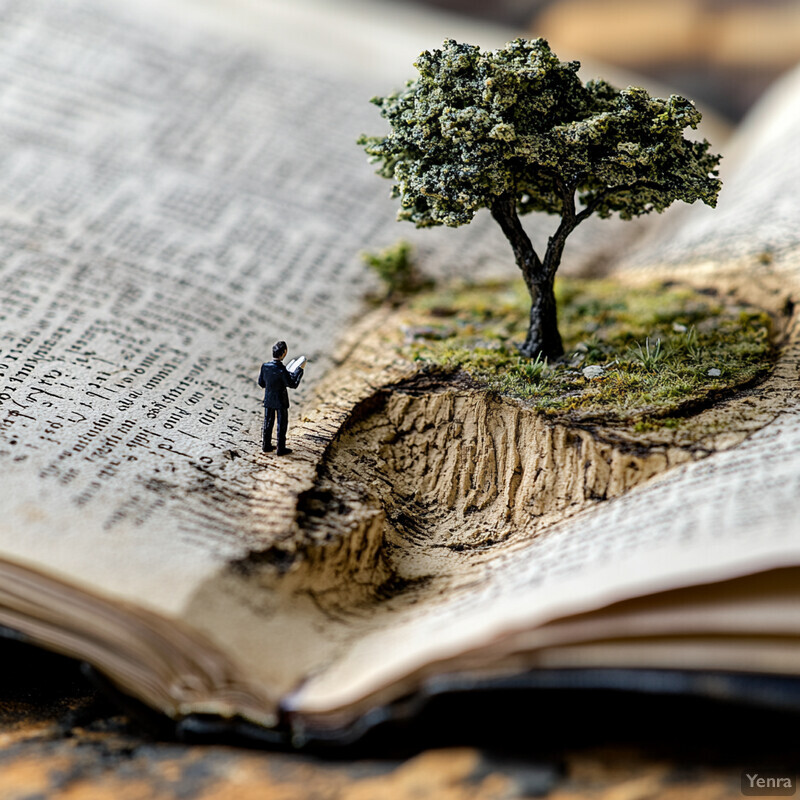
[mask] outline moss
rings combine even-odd
[[[544,413],[629,421],[639,429],[680,426],[681,414],[765,376],[774,361],[769,314],[708,291],[673,283],[658,283],[634,289],[611,280],[558,279],[556,283],[560,327],[568,355],[555,363],[521,357],[514,342],[524,338],[530,301],[522,281],[455,286],[420,295],[409,305],[415,323],[409,330],[406,352],[426,369],[463,370],[490,391],[522,399]]]
[[[408,241],[400,240],[393,245],[377,252],[362,252],[361,257],[364,262],[377,276],[382,281],[385,291],[384,299],[391,300],[397,300],[432,286],[432,282],[422,277],[419,273],[413,255],[412,245]]]

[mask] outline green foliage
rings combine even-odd
[[[651,347],[649,337],[646,337],[644,349],[640,343],[636,343],[635,349],[631,351],[631,355],[647,370],[651,370],[655,369],[666,353],[661,347],[661,339],[657,339],[654,346]]]
[[[527,320],[527,291],[521,282],[454,287],[418,296],[411,305],[419,333],[408,347],[408,353],[426,369],[463,370],[491,391],[520,398],[546,413],[598,417],[634,422],[639,430],[680,425],[680,410],[705,401],[765,375],[773,360],[769,316],[757,309],[728,302],[719,297],[674,284],[660,284],[634,289],[609,281],[558,280],[556,287],[567,353],[566,360],[557,363],[523,358],[510,340],[525,335]],[[583,371],[593,365],[603,369],[588,370],[589,378]],[[720,375],[707,374],[718,368]]]
[[[418,276],[412,258],[412,247],[409,242],[401,240],[379,252],[365,252],[361,254],[363,260],[376,274],[382,281],[389,297],[397,295],[406,295],[420,288],[422,282]]]
[[[538,355],[533,359],[525,364],[522,369],[522,376],[528,383],[535,384],[539,383],[544,376],[548,367],[548,359]]]
[[[393,181],[393,196],[400,198],[399,217],[421,227],[443,224],[453,226],[469,223],[478,209],[492,206],[500,196],[513,196],[519,213],[542,211],[563,216],[575,210],[575,196],[586,211],[608,218],[613,212],[626,219],[655,210],[660,212],[677,199],[689,203],[699,200],[713,206],[721,184],[715,176],[719,157],[709,153],[709,143],[684,140],[683,130],[696,127],[701,117],[691,102],[681,97],[653,98],[643,89],[630,87],[619,91],[600,79],[583,84],[578,75],[579,62],[560,62],[544,40],[517,40],[496,51],[482,52],[478,47],[449,40],[439,49],[422,53],[415,64],[420,76],[396,94],[372,99],[391,126],[387,136],[362,136],[359,140],[383,177]]]

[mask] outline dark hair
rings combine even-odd
[[[279,358],[287,352],[287,345],[285,341],[277,341],[273,346],[272,350],[273,358]]]

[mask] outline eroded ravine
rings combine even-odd
[[[603,430],[555,421],[513,400],[491,396],[459,380],[435,379],[422,375],[381,390],[355,410],[329,448],[314,488],[298,500],[298,524],[306,542],[290,583],[297,589],[313,592],[318,603],[337,616],[381,600],[391,603],[412,602],[420,591],[440,591],[467,581],[483,560],[501,548],[515,545],[551,524],[599,502],[615,497],[679,464],[700,456],[704,452],[696,447],[605,436]]]
[[[338,617],[358,616],[367,606],[374,615],[376,601],[391,609],[419,599],[419,594],[444,593],[466,585],[480,573],[482,563],[504,548],[515,548],[553,524],[598,503],[617,497],[681,464],[736,445],[779,414],[784,398],[795,391],[798,356],[797,316],[782,323],[783,347],[776,367],[766,380],[693,412],[678,429],[659,429],[643,433],[618,423],[594,423],[542,414],[520,401],[487,393],[462,375],[427,374],[408,370],[398,379],[382,384],[353,406],[330,443],[319,466],[314,487],[298,498],[296,540],[299,544],[284,589],[312,594],[319,608]]]

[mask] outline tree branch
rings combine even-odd
[[[618,192],[641,188],[647,188],[660,189],[659,184],[651,181],[643,181],[608,188],[595,197],[592,201],[575,216],[575,225],[579,224],[591,215],[597,208],[604,199]]]
[[[553,236],[549,238],[543,266],[543,271],[548,283],[552,281],[560,263],[566,239],[578,223],[575,206],[575,196],[576,186],[571,183],[566,183],[559,175],[554,175],[555,182],[562,199],[562,209],[561,220],[557,229]]]
[[[510,243],[517,262],[529,291],[532,291],[543,271],[542,263],[531,242],[520,222],[516,207],[516,197],[510,192],[497,197],[491,205],[490,209],[492,216],[498,223]]]

